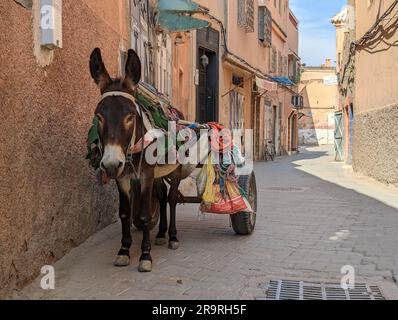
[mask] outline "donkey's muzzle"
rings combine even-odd
[[[101,169],[106,172],[107,176],[111,179],[115,179],[120,175],[122,170],[123,170],[124,164],[124,163],[120,161],[119,163],[105,165],[103,161],[101,164]]]
[[[105,148],[103,157],[101,163],[101,168],[107,175],[111,179],[116,179],[123,173],[125,165],[125,156],[121,147],[117,145],[106,145]]]

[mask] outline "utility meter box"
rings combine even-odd
[[[40,19],[41,41],[41,46],[51,49],[62,48],[62,0],[40,0]]]

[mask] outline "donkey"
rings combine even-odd
[[[130,147],[136,145],[144,137],[146,130],[140,112],[140,108],[135,101],[134,94],[138,87],[141,76],[141,61],[134,50],[129,50],[125,70],[125,78],[112,79],[109,75],[102,58],[100,48],[95,48],[90,57],[90,69],[91,75],[100,90],[102,98],[94,112],[99,121],[98,130],[103,153],[100,168],[106,174],[108,178],[116,180],[120,201],[119,214],[122,225],[122,236],[121,247],[113,264],[118,267],[130,266],[130,250],[132,243],[131,227],[132,223],[132,210],[134,213],[134,217],[138,217],[143,233],[141,248],[141,255],[138,270],[142,272],[152,272],[151,243],[149,225],[152,213],[153,193],[157,197],[160,204],[160,221],[159,232],[156,238],[156,245],[162,245],[166,243],[166,232],[169,231],[169,248],[176,250],[179,246],[176,227],[176,209],[178,198],[178,188],[182,178],[181,166],[168,176],[171,186],[169,195],[164,180],[155,178],[155,166],[145,162],[144,156],[144,150],[137,154],[132,155],[128,161]],[[170,226],[168,231],[167,224],[167,203],[170,203]],[[133,178],[136,183],[131,184]]]

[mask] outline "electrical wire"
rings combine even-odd
[[[383,15],[378,18],[372,26],[359,40],[351,42],[350,46],[348,59],[346,64],[344,68],[343,75],[340,81],[342,85],[343,81],[344,82],[347,72],[356,53],[358,51],[363,48],[367,45],[369,41],[374,40],[380,30],[381,23],[388,20],[387,24],[391,22],[395,17],[398,17],[398,12],[392,17],[388,17],[394,10],[398,4],[398,0],[395,0],[390,6],[383,14]]]

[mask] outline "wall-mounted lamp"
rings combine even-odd
[[[181,45],[185,43],[182,36],[180,35],[182,34],[180,34],[176,36],[175,41],[175,45]]]

